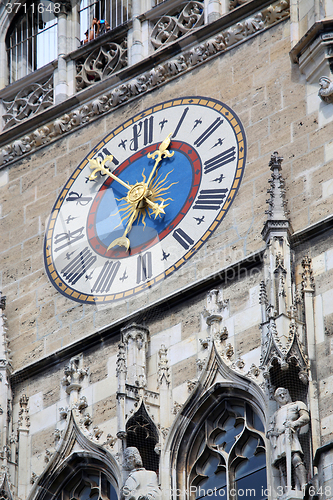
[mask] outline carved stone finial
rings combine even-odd
[[[0,292],[0,308],[1,310],[5,310],[6,304],[6,296],[2,296],[2,292]]]
[[[227,307],[229,301],[223,301],[221,297],[220,290],[214,289],[209,291],[207,295],[207,304],[204,309],[203,314],[206,319],[206,323],[210,328],[210,333],[212,338],[216,338],[220,332],[221,323],[223,318],[221,313],[222,313],[223,308]]]
[[[267,320],[267,312],[268,300],[266,286],[264,279],[260,282],[259,299],[259,303],[261,306],[261,312],[262,324],[266,322]]]
[[[328,103],[333,103],[333,83],[328,77],[324,76],[323,76],[319,78],[319,82],[320,88],[318,92],[319,97],[321,98],[323,102]]]
[[[158,352],[159,356],[158,369],[158,384],[159,386],[165,383],[168,385],[170,384],[170,377],[168,360],[167,355],[168,350],[164,344],[162,344],[161,347]]]
[[[117,437],[115,437],[111,434],[108,434],[106,440],[106,442],[102,444],[105,445],[107,445],[113,448],[117,441]]]
[[[187,380],[187,384],[188,390],[189,393],[193,391],[197,385],[198,383],[198,381],[196,380]]]
[[[69,394],[74,390],[79,391],[81,388],[81,383],[84,377],[88,375],[88,370],[80,367],[81,361],[80,356],[75,356],[70,360],[68,365],[64,369],[65,374],[62,380],[62,385],[66,387],[67,394]]]
[[[28,409],[29,398],[24,394],[20,397],[19,403],[20,405],[18,422],[19,430],[27,430],[30,426],[29,407]]]
[[[229,343],[227,347],[226,348],[225,354],[226,354],[227,359],[229,359],[230,360],[234,354],[234,350],[233,346]]]
[[[278,152],[274,152],[271,156],[269,164],[270,170],[272,171],[271,178],[269,181],[271,187],[267,191],[270,195],[270,199],[266,201],[270,206],[269,210],[266,212],[270,218],[276,220],[280,220],[287,219],[286,203],[285,199],[284,180],[281,174],[283,158],[278,156]]]
[[[122,371],[122,373],[126,373],[126,353],[125,346],[123,343],[119,343],[121,344],[118,344],[118,350],[116,368],[116,372],[118,376]]]
[[[175,415],[181,410],[182,406],[182,405],[175,401],[172,409],[172,413]]]
[[[201,372],[203,370],[204,364],[204,360],[200,359],[199,357],[197,360],[196,358],[196,363],[198,371],[199,372]]]
[[[306,256],[302,259],[302,266],[304,270],[302,274],[302,288],[303,292],[314,292],[314,280],[311,265],[312,261],[310,257]]]
[[[209,344],[211,340],[212,339],[208,338],[203,339],[199,338],[199,341],[201,345],[203,348],[204,349],[208,349],[209,345]]]
[[[266,241],[270,232],[278,230],[287,230],[290,232],[291,228],[288,217],[287,204],[285,197],[284,180],[281,174],[283,157],[278,156],[278,152],[274,152],[271,156],[269,164],[270,169],[272,172],[271,177],[269,180],[270,188],[266,191],[270,194],[270,198],[267,201],[269,208],[265,213],[267,214],[267,219],[262,234],[263,237]]]

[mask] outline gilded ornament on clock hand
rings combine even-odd
[[[172,157],[175,153],[167,150],[170,143],[171,134],[169,134],[166,139],[162,142],[157,150],[152,153],[148,153],[147,158],[156,158],[154,166],[147,180],[143,171],[142,173],[143,181],[132,185],[126,183],[113,174],[105,165],[109,161],[114,160],[112,155],[106,156],[101,162],[99,158],[90,160],[90,168],[94,170],[89,177],[89,181],[97,178],[97,172],[109,176],[127,189],[127,195],[123,198],[116,200],[125,202],[125,207],[119,209],[124,214],[121,220],[121,224],[129,217],[125,230],[122,236],[116,239],[108,246],[108,250],[115,246],[124,246],[128,252],[130,245],[130,241],[127,235],[130,231],[134,222],[141,219],[144,226],[146,226],[145,221],[146,216],[155,215],[155,219],[165,213],[164,209],[169,205],[166,201],[172,201],[171,197],[166,199],[162,197],[170,187],[176,183],[167,184],[166,180],[171,171],[165,175],[164,179],[160,180],[160,176],[154,180],[157,174],[156,170],[163,157]]]

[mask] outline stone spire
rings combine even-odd
[[[270,198],[267,201],[269,208],[265,213],[267,214],[267,220],[263,229],[262,232],[263,239],[267,242],[270,238],[272,232],[274,233],[278,230],[288,233],[288,238],[292,230],[288,217],[287,204],[285,197],[284,180],[281,173],[283,158],[278,156],[278,152],[274,152],[271,156],[269,164],[270,170],[272,171],[271,178],[269,180],[270,188],[266,191],[270,194]]]
[[[269,208],[266,212],[267,216],[262,233],[263,238],[266,244],[266,250],[264,256],[264,278],[260,285],[259,298],[262,320],[261,326],[262,336],[262,346],[261,367],[264,371],[265,378],[269,381],[272,372],[279,373],[281,380],[285,378],[285,383],[289,383],[287,373],[290,367],[292,376],[295,363],[299,369],[299,387],[308,383],[307,375],[309,364],[302,341],[304,334],[304,324],[295,318],[295,304],[294,261],[293,252],[290,246],[290,237],[292,229],[286,208],[287,203],[285,197],[284,180],[281,173],[282,167],[282,159],[276,151],[271,157],[269,165],[271,171],[270,186],[268,190],[270,197],[268,201]],[[309,272],[305,264],[304,275],[308,276]]]

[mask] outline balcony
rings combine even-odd
[[[51,141],[77,127],[98,118],[102,114],[110,112],[116,107],[158,87],[212,58],[247,40],[260,32],[289,17],[289,4],[287,0],[266,1],[253,0],[237,6],[236,0],[231,0],[233,9],[211,22],[207,21],[209,15],[206,3],[193,0],[182,3],[176,0],[166,0],[148,11],[84,44],[24,78],[0,90],[2,126],[0,136],[0,166]],[[210,5],[210,19],[217,14]]]

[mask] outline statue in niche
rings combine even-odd
[[[159,487],[156,473],[153,471],[146,470],[143,466],[141,455],[136,447],[129,447],[125,449],[123,466],[124,470],[129,471],[129,474],[122,489],[121,500],[161,500],[161,492]]]
[[[306,433],[308,430],[308,424],[310,420],[309,413],[305,404],[301,401],[292,402],[288,389],[284,388],[277,388],[273,396],[279,405],[279,409],[274,413],[267,436],[270,440],[272,449],[272,465],[280,471],[281,481],[282,486],[291,488],[292,484],[291,477],[293,468],[296,483],[299,489],[303,489],[307,485],[306,474],[306,468],[303,459],[303,451],[298,437],[299,433]]]

